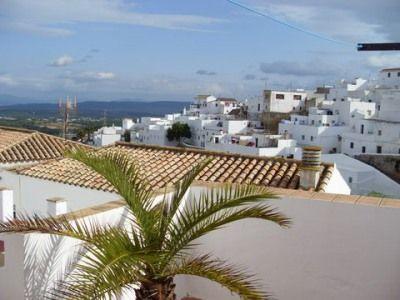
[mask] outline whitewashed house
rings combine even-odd
[[[355,98],[349,97],[348,93],[355,92],[351,95],[354,97],[360,91],[352,85],[354,84],[344,84],[339,88],[336,87],[330,90],[334,94],[329,94],[328,100],[324,101],[317,107],[309,107],[307,115],[292,114],[289,120],[282,120],[279,125],[279,134],[288,134],[290,138],[295,139],[299,145],[310,145],[321,146],[324,153],[337,153],[342,152],[342,138],[343,134],[350,131],[350,129],[357,120],[373,118],[376,110],[376,103],[365,101]],[[358,80],[358,86],[363,86],[366,82],[363,80]],[[337,98],[339,94],[341,98]]]
[[[187,115],[196,115],[198,116],[203,114],[208,115],[222,115],[227,114],[240,106],[238,101],[233,98],[220,97],[216,97],[212,95],[199,95],[195,97],[195,102],[189,106],[189,110],[185,111]]]
[[[121,126],[114,126],[108,127],[103,127],[99,129],[93,133],[93,140],[94,146],[99,147],[109,145],[121,140],[121,137],[124,132]]]
[[[210,141],[205,144],[205,149],[215,151],[220,151],[230,153],[234,153],[247,155],[276,157],[297,158],[301,158],[301,148],[297,147],[296,139],[288,139],[284,136],[280,135],[270,135],[263,133],[239,134],[223,134],[214,134]]]
[[[262,113],[266,112],[287,113],[291,113],[305,111],[306,107],[305,105],[307,97],[307,92],[303,90],[289,91],[268,90],[264,90],[262,97],[258,97],[252,98],[247,101],[249,118],[252,119],[256,119],[260,120]]]
[[[400,90],[393,90],[385,93],[380,101],[380,109],[374,113],[372,117],[366,118],[358,118],[351,121],[351,126],[347,132],[343,134],[342,141],[342,152],[351,156],[363,153],[390,154],[400,154]]]
[[[318,174],[308,174],[308,168],[300,169],[301,161],[265,158],[167,147],[120,144],[101,151],[121,151],[130,155],[146,170],[146,176],[156,191],[178,180],[194,165],[205,158],[213,158],[209,167],[198,176],[198,180],[190,190],[191,198],[201,191],[219,183],[232,182],[237,184],[250,183],[268,186],[282,198],[270,203],[293,219],[293,227],[287,230],[255,220],[246,220],[232,224],[199,240],[198,250],[206,253],[213,252],[216,256],[246,267],[260,279],[260,284],[277,298],[284,300],[297,299],[319,300],[324,299],[352,299],[356,300],[399,299],[400,289],[397,279],[400,275],[400,238],[396,229],[400,224],[400,200],[353,195],[331,194],[326,192],[349,192],[343,189],[343,179],[332,164],[322,162]],[[7,204],[19,198],[18,208],[55,214],[71,211],[88,220],[95,220],[104,224],[123,225],[126,215],[124,205],[105,180],[79,163],[68,159],[62,159],[2,172],[2,179],[8,186],[0,191],[0,207],[8,210],[0,210],[2,218],[13,214]],[[3,263],[0,267],[0,299],[42,299],[44,291],[49,290],[65,269],[68,260],[76,254],[77,242],[69,238],[62,238],[32,232],[28,234],[1,235]],[[203,299],[237,299],[217,285],[198,278],[181,276],[176,278],[178,300],[187,295]],[[134,299],[132,294],[121,295],[121,300]],[[38,191],[30,195],[33,187],[43,187],[42,192]],[[304,186],[309,191],[301,190],[299,186]]]

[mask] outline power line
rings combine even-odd
[[[266,13],[257,10],[238,2],[231,0],[225,0],[232,4],[246,10],[263,17],[268,19],[279,24],[283,25],[287,27],[311,36],[327,41],[335,43],[349,46],[353,46],[353,44],[344,41],[333,39],[329,37],[304,29],[278,19],[275,17]]]

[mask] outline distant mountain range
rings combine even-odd
[[[106,114],[107,118],[122,118],[126,117],[135,118],[145,116],[161,116],[168,113],[181,112],[185,106],[188,106],[191,102],[167,101],[147,102],[141,101],[88,101],[78,103],[78,116],[84,117],[101,118]],[[16,97],[20,100],[24,98],[10,96],[8,101],[1,101],[5,98],[0,98],[0,116],[17,117],[34,117],[32,116],[43,118],[54,117],[58,115],[58,107],[56,103],[41,103],[25,102],[15,104]]]

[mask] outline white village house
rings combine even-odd
[[[218,256],[247,267],[259,277],[263,285],[279,299],[399,299],[400,289],[397,280],[400,274],[400,237],[395,229],[400,225],[400,201],[395,199],[350,195],[344,180],[333,164],[321,163],[319,172],[300,169],[301,161],[268,158],[212,152],[189,149],[121,144],[100,151],[122,151],[136,159],[146,171],[147,177],[156,191],[180,179],[191,166],[206,157],[213,158],[212,162],[198,177],[198,182],[190,189],[194,195],[211,185],[227,182],[261,184],[268,186],[282,198],[271,203],[293,219],[294,226],[287,230],[250,220],[236,223],[201,239],[199,247],[207,252],[211,251]],[[75,212],[84,218],[95,219],[108,224],[122,223],[124,219],[124,206],[105,179],[75,161],[68,159],[58,159],[44,163],[37,163],[1,172],[1,184],[6,187],[0,191],[1,218],[13,216],[10,204],[15,202],[18,210],[53,214]],[[40,299],[41,293],[52,286],[76,247],[76,241],[66,238],[58,238],[36,233],[3,235],[3,264],[0,268],[0,283],[1,299]],[[178,299],[188,294],[203,299],[235,299],[232,295],[216,285],[197,278],[181,277],[176,279]],[[132,295],[124,295],[120,299],[132,299]],[[301,190],[301,185],[310,191]],[[333,194],[328,192],[340,192],[343,194]]]

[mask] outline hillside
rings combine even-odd
[[[181,112],[184,107],[189,105],[189,102],[167,101],[148,102],[136,101],[88,101],[79,103],[78,112],[78,117],[102,118],[105,112],[108,118],[123,118],[125,117],[136,118],[144,116],[161,116],[167,113]],[[15,117],[36,117],[41,118],[56,117],[58,114],[58,109],[57,104],[51,103],[27,103],[23,104],[6,105],[0,106],[0,116]]]

